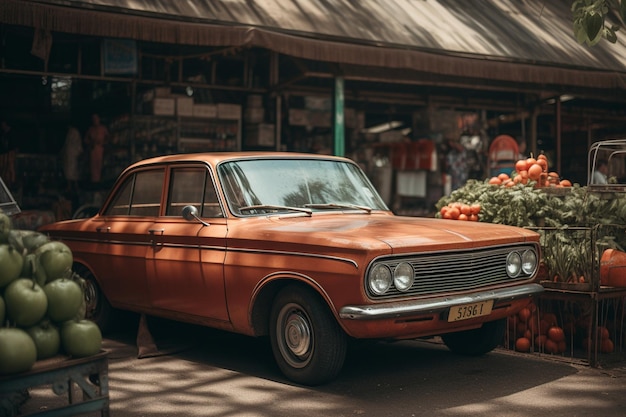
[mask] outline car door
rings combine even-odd
[[[95,271],[99,271],[99,281],[108,298],[115,306],[133,309],[144,309],[149,307],[148,287],[146,279],[145,262],[146,253],[151,249],[150,231],[159,213],[166,169],[156,167],[134,172],[127,176],[108,201],[99,222],[96,226],[96,238],[98,242],[98,249],[91,260]]]
[[[148,253],[147,271],[152,307],[161,310],[165,310],[178,317],[180,313],[188,315],[186,321],[204,322],[205,319],[227,321],[228,317],[224,289],[224,276],[223,269],[225,254],[226,220],[217,196],[211,172],[207,166],[202,164],[172,166],[169,171],[167,193],[164,203],[165,207],[164,213],[152,226],[152,244]],[[199,220],[187,221],[182,216],[182,208],[191,204],[198,209]]]

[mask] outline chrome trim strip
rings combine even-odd
[[[215,250],[259,254],[268,254],[292,256],[297,256],[324,259],[352,264],[357,270],[359,266],[357,262],[351,259],[326,255],[304,253],[287,251],[263,250],[259,250],[240,248],[231,248],[220,246],[190,245],[165,243],[158,242],[159,247],[168,247]],[[134,242],[115,240],[111,240],[105,239],[101,240],[97,239],[75,238],[61,238],[62,240],[66,241],[88,242],[92,243],[140,246],[155,246],[150,242]]]
[[[400,302],[390,302],[372,305],[354,306],[346,306],[340,309],[339,314],[340,318],[344,319],[359,320],[367,320],[397,318],[425,314],[430,314],[440,312],[455,306],[480,302],[490,300],[495,300],[494,306],[499,303],[527,297],[543,292],[544,288],[539,284],[532,283],[519,286],[475,293],[430,299]]]
[[[351,259],[333,256],[327,255],[315,254],[296,252],[285,251],[265,250],[242,249],[236,248],[228,248],[227,251],[240,252],[250,253],[265,254],[272,254],[294,256],[298,256],[331,260],[335,261],[348,263],[352,265],[358,270],[358,263]]]

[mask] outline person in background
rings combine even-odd
[[[79,175],[79,157],[83,152],[82,139],[79,131],[75,126],[69,125],[62,151],[63,169],[66,181],[66,191],[70,193],[78,193],[79,189],[78,185]]]
[[[0,121],[0,176],[7,187],[12,187],[15,183],[16,179],[15,164],[17,149],[17,141],[12,128],[8,122],[4,119]]]
[[[466,150],[462,144],[457,140],[447,140],[446,166],[446,170],[451,179],[451,192],[465,185],[469,177],[469,170],[467,164],[467,155]]]
[[[90,172],[91,182],[95,184],[101,182],[104,153],[104,147],[108,140],[109,134],[108,130],[101,122],[99,115],[94,113],[92,116],[92,124],[87,130],[84,141],[89,151],[90,165]]]
[[[597,160],[595,169],[592,175],[591,182],[593,184],[607,184],[608,182],[607,178],[608,172],[608,161],[602,159]]]

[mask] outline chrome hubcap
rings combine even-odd
[[[309,350],[311,342],[311,333],[309,324],[305,317],[296,312],[292,312],[288,317],[285,323],[285,341],[288,347],[293,354],[299,357],[305,356]]]

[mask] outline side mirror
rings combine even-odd
[[[182,216],[185,220],[189,221],[193,221],[195,220],[199,222],[205,226],[209,226],[209,223],[206,222],[201,219],[198,215],[198,210],[195,206],[191,205],[188,205],[183,207],[182,212]]]

